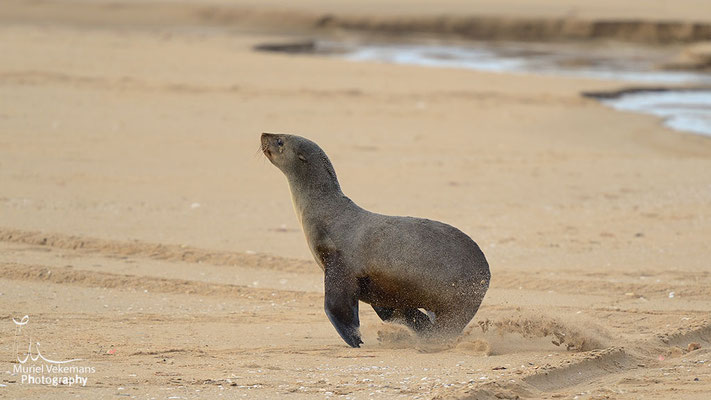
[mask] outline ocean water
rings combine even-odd
[[[707,135],[711,136],[711,90],[690,91],[673,90],[660,92],[637,92],[627,93],[615,98],[604,99],[600,101],[618,110],[631,111],[658,116],[662,118],[667,126],[677,130]]]
[[[388,45],[360,44],[340,45],[340,50],[336,53],[348,60],[393,63],[448,68],[462,68],[503,73],[557,75],[622,81],[636,83],[711,85],[711,74],[706,73],[679,71],[663,71],[656,69],[656,65],[662,62],[662,58],[658,51],[647,49],[626,52],[620,51],[611,54],[609,49],[566,45],[513,43],[483,44],[464,46],[430,45]],[[323,43],[323,48],[330,46],[335,48],[333,44]]]

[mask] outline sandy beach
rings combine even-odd
[[[343,19],[420,18],[445,15],[554,19],[573,17],[593,21],[637,19],[648,23],[711,24],[711,5],[706,1],[648,2],[638,5],[607,1],[563,9],[561,0],[476,1],[449,0],[438,7],[423,1],[401,13],[405,0],[351,2],[311,0],[284,10],[276,1],[28,2],[8,0],[0,11],[0,398],[88,398],[187,399],[200,398],[421,398],[706,399],[711,391],[711,265],[711,138],[669,130],[659,118],[613,110],[580,93],[621,89],[625,83],[567,77],[515,75],[375,63],[356,63],[334,58],[255,52],[254,45],[320,36],[355,38],[372,23],[354,27],[313,25],[325,15]],[[323,312],[323,275],[310,254],[294,212],[286,179],[259,153],[260,132],[294,133],[314,139],[330,155],[345,194],[366,209],[386,214],[427,217],[455,225],[478,242],[490,262],[493,281],[480,310],[456,344],[437,347],[420,341],[404,328],[381,322],[370,307],[361,303],[362,349],[350,349],[339,337]],[[86,369],[57,376],[86,376],[86,387],[23,382],[42,373],[17,370],[42,361],[18,363],[29,352]]]

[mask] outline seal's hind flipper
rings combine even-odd
[[[395,310],[392,308],[381,307],[373,305],[372,306],[372,307],[378,316],[384,321],[390,321],[392,318]]]
[[[329,319],[343,340],[352,347],[359,347],[362,342],[359,331],[359,311],[358,306],[359,288],[357,278],[350,273],[351,269],[347,268],[343,264],[336,252],[320,252],[325,268],[325,311]]]
[[[432,329],[433,325],[431,318],[420,310],[414,308],[396,309],[376,306],[372,306],[378,316],[384,321],[400,323],[406,325],[417,333],[420,334],[427,333]]]
[[[433,324],[431,319],[429,316],[418,309],[412,308],[404,309],[402,311],[405,322],[405,324],[412,328],[416,333],[421,334],[427,333],[433,328]]]

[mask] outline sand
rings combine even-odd
[[[149,19],[134,25],[76,2],[13,2],[0,10],[0,377],[0,397],[13,398],[364,398],[706,398],[711,390],[711,268],[708,249],[711,225],[711,139],[669,130],[655,117],[613,111],[579,93],[620,89],[619,82],[433,69],[253,52],[258,43],[293,40],[295,35],[181,19],[195,3],[150,2],[174,11],[159,23]],[[382,213],[428,217],[455,225],[478,241],[491,263],[492,285],[478,314],[458,342],[442,347],[420,342],[405,329],[382,323],[368,305],[360,304],[364,347],[351,350],[337,335],[322,310],[322,274],[308,253],[283,175],[258,153],[261,131],[298,133],[316,140],[330,154],[345,193],[363,207]],[[15,358],[38,341],[44,358],[90,368],[86,387],[24,383]],[[677,1],[671,15],[660,0],[642,11],[627,5],[619,16],[693,21],[701,2]],[[580,13],[603,19],[619,10],[612,1],[580,7]],[[369,14],[374,2],[358,11],[346,2],[331,2],[329,12]],[[555,1],[537,0],[539,13],[556,17]],[[258,14],[273,6],[239,1],[236,5]],[[528,16],[532,1],[508,2]],[[137,2],[111,3],[119,16]],[[37,7],[61,8],[64,13],[37,13]],[[462,10],[464,2],[449,1],[448,8]],[[310,0],[301,11],[324,4]],[[400,3],[392,1],[383,10],[394,10]]]

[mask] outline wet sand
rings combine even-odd
[[[163,24],[127,25],[119,19],[88,25],[71,19],[30,18],[28,9],[14,3],[12,23],[0,9],[0,294],[1,396],[11,398],[218,398],[575,398],[704,398],[711,389],[711,269],[708,258],[711,214],[711,142],[705,137],[671,131],[657,118],[612,110],[580,93],[620,89],[620,83],[569,78],[504,75],[464,70],[444,70],[253,52],[253,45],[293,37],[236,26],[187,24],[166,17]],[[380,322],[368,305],[360,304],[364,347],[352,350],[341,341],[322,310],[322,275],[308,253],[282,174],[257,153],[261,131],[298,133],[318,141],[331,157],[345,193],[363,207],[382,213],[428,217],[455,225],[478,241],[492,265],[492,285],[477,316],[457,343],[440,348],[416,341],[406,330]],[[42,355],[52,360],[83,359],[71,364],[93,367],[86,388],[22,384],[22,373],[14,373],[17,343],[41,342]],[[676,3],[674,18],[683,22],[700,15],[691,1]],[[65,5],[66,15],[82,16],[83,8],[52,1],[31,6]],[[655,2],[641,18],[671,17]],[[613,13],[612,1],[580,13]],[[340,1],[329,6],[344,14],[357,12]],[[13,320],[30,317],[19,336]],[[555,4],[541,0],[541,13]]]

